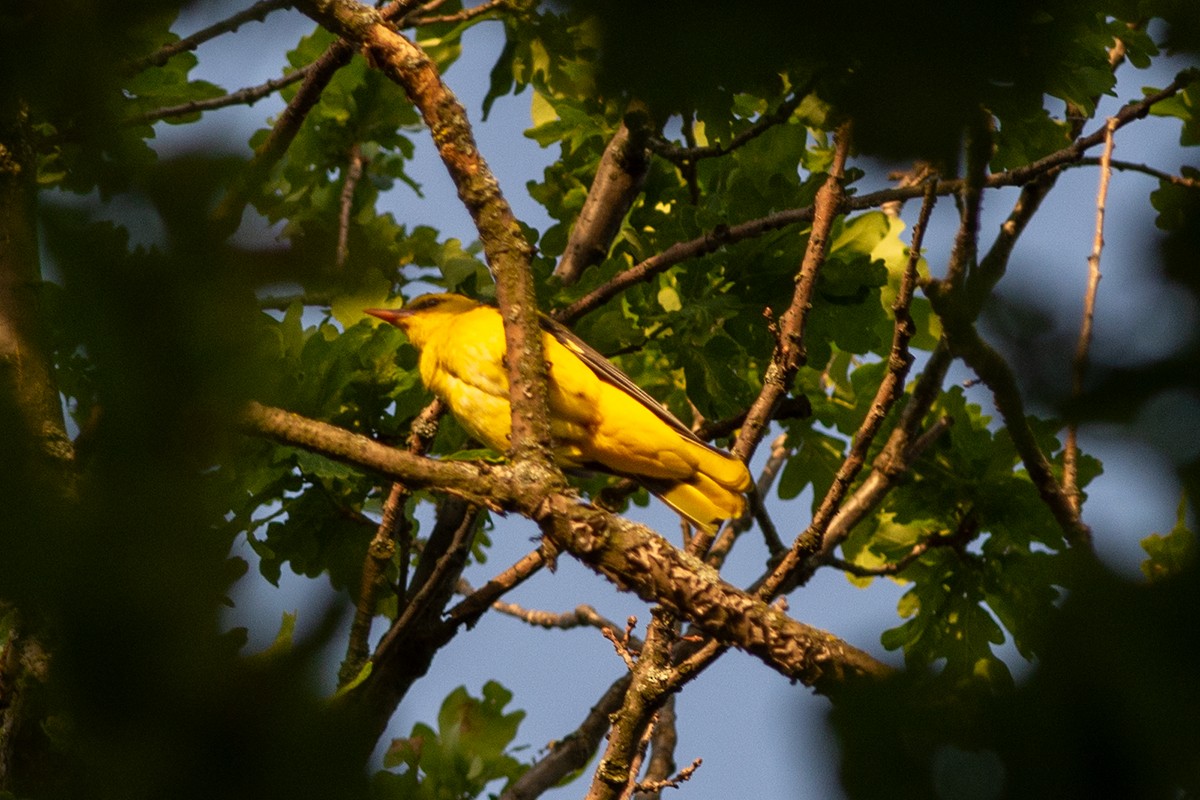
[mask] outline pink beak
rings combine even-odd
[[[378,318],[394,325],[398,325],[400,321],[407,313],[402,309],[391,309],[374,308],[370,309],[364,309],[364,313]]]

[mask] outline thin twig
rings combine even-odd
[[[161,120],[236,105],[251,105],[283,88],[306,78],[313,67],[313,63],[287,73],[279,78],[271,79],[259,85],[244,88],[222,96],[191,101],[182,104],[154,109],[123,121],[122,125],[129,126],[151,123]]]
[[[785,210],[734,225],[720,225],[695,239],[677,243],[626,270],[570,305],[552,313],[559,322],[572,321],[602,305],[628,287],[646,280],[681,262],[715,252],[725,246],[795,224],[812,222],[813,206]],[[1105,134],[1103,130],[1076,140],[1070,145],[1027,165],[1008,171],[987,175],[982,188],[1026,186],[1079,161],[1087,150],[1103,142]],[[838,213],[875,208],[891,202],[919,198],[926,192],[924,186],[908,186],[887,189],[842,199]],[[1170,85],[1136,102],[1128,104],[1116,114],[1118,128],[1143,117],[1153,105],[1175,95],[1195,79],[1193,73],[1181,73]],[[938,179],[933,188],[938,197],[952,195],[962,191],[964,184],[963,179]],[[1030,195],[1023,200],[1030,217],[1042,197]],[[1007,263],[1006,253],[1004,258],[993,258],[990,263]],[[980,269],[990,275],[995,273]]]
[[[673,143],[659,137],[652,137],[648,142],[650,149],[657,155],[676,164],[692,163],[702,159],[723,156],[758,137],[771,128],[787,122],[811,90],[813,80],[795,91],[774,110],[761,115],[755,123],[732,138],[727,145],[719,145],[679,147]]]
[[[701,759],[696,759],[692,766],[673,776],[676,772],[675,751],[678,741],[675,695],[670,695],[659,710],[655,718],[650,737],[650,755],[644,778],[633,787],[638,800],[658,800],[661,796],[661,789],[678,786],[678,780],[687,780],[679,777],[685,772],[689,778]]]
[[[767,498],[778,474],[792,453],[792,448],[787,446],[787,432],[778,435],[772,442],[769,456],[757,480],[753,496],[756,504],[755,508],[727,524],[706,556],[706,562],[719,569],[727,557],[738,537],[749,529],[753,511],[763,505],[763,498]],[[773,531],[773,535],[767,533],[764,526],[764,535],[769,553],[774,556],[783,552],[784,548],[777,532]]]
[[[1092,250],[1087,260],[1088,278],[1084,301],[1084,305],[1078,340],[1072,364],[1072,396],[1077,399],[1081,396],[1088,364],[1098,286],[1101,279],[1100,263],[1104,242],[1104,221],[1114,145],[1115,120],[1110,118],[1106,127],[1107,136],[1100,164],[1101,171],[1096,203],[1095,231]],[[1081,499],[1078,484],[1078,425],[1073,420],[1068,426],[1063,458],[1063,489],[1076,513],[1080,513]]]
[[[490,0],[477,6],[466,8],[456,13],[443,15],[422,17],[417,16],[405,20],[405,27],[418,27],[441,23],[456,23],[466,21],[504,7],[507,5],[508,0]]]
[[[498,602],[498,598],[522,583],[547,564],[546,553],[540,548],[529,553],[490,580],[478,590],[469,590],[466,597],[446,614],[445,622],[449,625],[471,627],[486,610]]]
[[[733,454],[746,462],[751,458],[779,404],[789,391],[796,372],[806,359],[804,336],[808,314],[818,274],[828,252],[830,231],[842,205],[845,166],[850,146],[850,129],[847,123],[836,132],[834,158],[827,177],[817,194],[813,208],[813,222],[803,259],[795,279],[795,288],[789,307],[780,318],[776,348],[763,380],[763,388],[750,409],[732,449]]]
[[[773,595],[776,589],[791,579],[792,575],[805,560],[821,550],[831,523],[837,513],[850,486],[863,467],[870,446],[888,414],[902,394],[913,359],[907,345],[916,331],[909,310],[918,275],[917,268],[921,255],[923,239],[937,197],[929,183],[922,205],[918,221],[913,230],[913,240],[893,309],[894,316],[893,339],[888,359],[888,367],[868,410],[852,440],[850,448],[807,528],[795,541],[792,547],[762,588],[766,594]]]
[[[338,237],[336,248],[335,262],[339,271],[344,268],[349,256],[349,233],[354,194],[357,186],[364,173],[365,162],[359,142],[354,142],[350,148],[342,190],[340,195]]]
[[[1121,171],[1139,172],[1173,185],[1191,189],[1200,189],[1200,180],[1166,172],[1145,164],[1114,159],[1109,159],[1109,165],[1111,169]],[[1079,160],[1074,166],[1103,166],[1104,162],[1103,157],[1086,157]]]
[[[497,600],[491,605],[494,610],[523,621],[533,626],[549,629],[567,630],[582,627],[592,627],[602,631],[608,631],[615,635],[624,630],[614,622],[601,615],[590,605],[582,604],[571,611],[559,613],[535,609],[528,609],[516,604]],[[639,639],[627,633],[627,637],[621,644],[633,651],[640,650],[642,645]]]
[[[635,788],[638,793],[647,793],[658,796],[663,788],[678,788],[684,782],[690,779],[703,762],[703,758],[697,758],[688,766],[681,770],[675,775],[668,779],[643,781],[638,783]]]
[[[174,56],[182,52],[194,50],[205,42],[225,33],[234,32],[243,24],[250,21],[263,21],[267,15],[273,11],[290,6],[294,0],[260,0],[252,6],[189,36],[163,46],[153,54],[131,64],[127,69],[132,73],[137,73],[151,67],[161,67]]]

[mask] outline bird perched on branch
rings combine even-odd
[[[712,532],[721,520],[741,515],[752,480],[744,463],[704,442],[605,358],[562,326],[543,316],[543,346],[549,374],[549,414],[555,457],[562,468],[596,470],[634,479],[699,528]],[[401,310],[370,309],[365,312],[401,328],[420,353],[419,368],[423,383],[447,404],[467,432],[494,450],[507,451],[510,445],[511,417],[503,324],[499,310],[461,295],[433,294],[418,298]]]

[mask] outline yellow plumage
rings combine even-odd
[[[745,506],[744,494],[752,484],[744,463],[704,443],[610,363],[564,328],[544,320],[543,344],[549,373],[549,410],[555,457],[563,468],[595,469],[635,479],[698,527],[712,531],[720,521],[742,514]],[[402,310],[370,309],[369,313],[401,328],[421,352],[419,366],[423,383],[447,404],[464,428],[483,443],[502,452],[509,448],[511,417],[503,325],[498,310],[457,294],[433,294],[419,298]]]

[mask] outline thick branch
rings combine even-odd
[[[604,150],[588,194],[559,263],[554,272],[567,285],[575,283],[584,270],[604,259],[626,215],[640,191],[649,167],[649,160],[646,141],[650,131],[645,109],[639,104],[632,104],[619,128]]]
[[[418,486],[467,497],[490,507],[517,511],[538,521],[550,543],[644,600],[660,604],[710,636],[751,653],[780,672],[822,692],[831,692],[846,681],[883,675],[889,669],[865,653],[827,633],[794,620],[723,581],[699,559],[686,555],[649,529],[583,505],[571,496],[555,493],[517,469],[479,464],[438,462],[398,451],[344,430],[277,409],[250,404],[241,416],[244,430],[318,452],[336,460],[370,469]]]
[[[5,457],[3,470],[15,478],[36,482],[22,485],[29,489],[37,482],[46,481],[45,489],[54,489],[53,494],[71,494],[74,478],[73,449],[65,427],[47,334],[40,313],[42,278],[40,268],[37,227],[36,190],[37,169],[27,111],[21,102],[0,104],[0,453]]]

